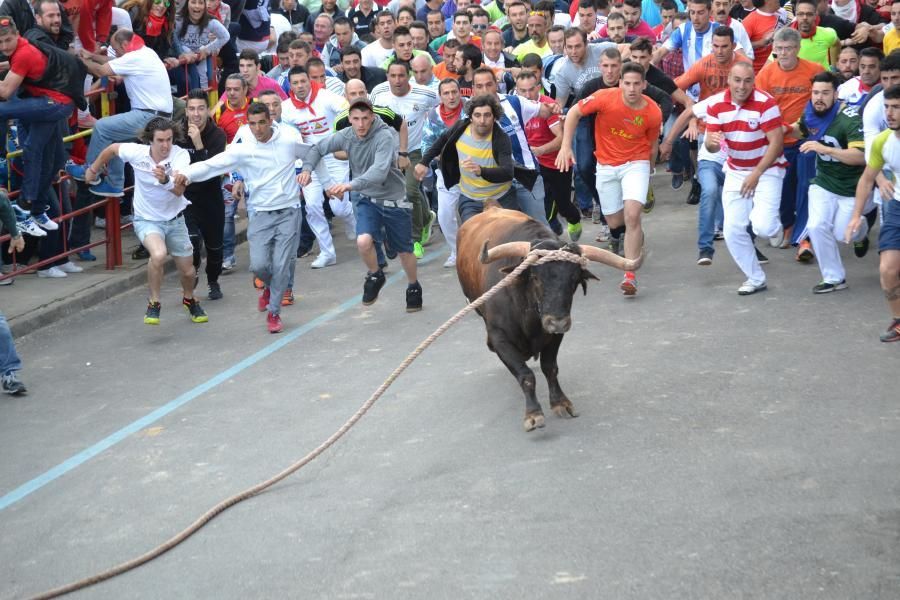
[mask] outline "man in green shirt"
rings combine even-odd
[[[832,64],[836,64],[840,49],[840,41],[834,29],[817,25],[818,17],[816,0],[796,0],[794,4],[795,22],[791,25],[801,33],[801,44],[798,56],[803,59],[818,63],[825,69],[830,69]]]
[[[547,37],[548,26],[547,25],[547,20],[544,14],[539,12],[532,12],[528,18],[527,28],[531,39],[521,44],[514,49],[513,53],[520,62],[528,54],[536,54],[542,58],[552,53]]]

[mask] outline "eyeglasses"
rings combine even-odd
[[[794,51],[798,51],[800,46],[794,45],[788,45],[786,46],[781,46],[773,47],[773,51],[776,53],[784,53]]]
[[[487,30],[488,26],[487,24],[473,24],[472,27],[473,30]]]

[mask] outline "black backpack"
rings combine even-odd
[[[31,85],[57,91],[70,98],[79,109],[85,110],[87,105],[84,95],[84,83],[87,71],[80,59],[56,46],[47,40],[46,33],[35,27],[28,31],[24,36],[28,41],[47,57],[48,61],[47,67],[42,77],[37,80],[25,80]]]

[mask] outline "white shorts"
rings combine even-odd
[[[601,209],[604,215],[610,215],[624,210],[624,199],[636,201],[643,205],[646,201],[650,178],[650,163],[646,160],[641,161],[632,161],[616,166],[596,165],[596,186],[600,201]]]

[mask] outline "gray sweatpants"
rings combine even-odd
[[[288,286],[290,276],[291,258],[296,256],[299,224],[301,214],[300,207],[268,211],[257,211],[250,220],[247,232],[250,256],[250,270],[264,282],[270,293],[268,310],[276,315],[280,312],[282,296]]]

